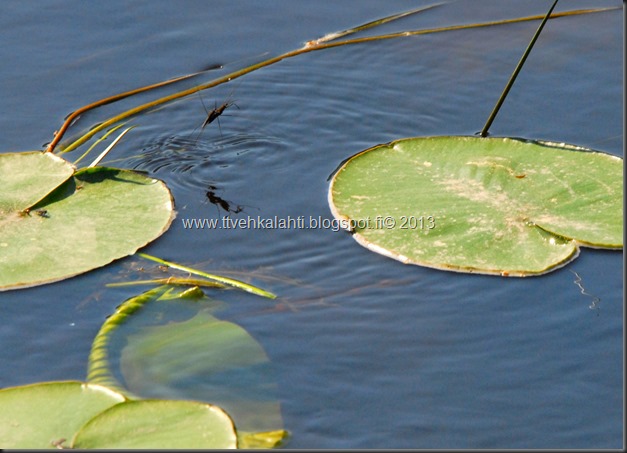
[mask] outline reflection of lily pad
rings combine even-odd
[[[580,245],[607,248],[623,248],[623,162],[620,158],[575,147],[503,138],[453,137],[428,137],[404,139],[363,151],[345,162],[335,175],[329,189],[329,202],[335,218],[354,230],[354,239],[369,249],[404,262],[447,270],[521,276],[543,274],[577,257]]]
[[[74,437],[71,447],[80,449],[97,448],[101,449],[120,448],[167,449],[171,448],[210,449],[237,448],[237,437],[233,423],[227,414],[219,407],[204,403],[189,401],[145,400],[131,401],[112,407],[90,420]]]
[[[129,255],[161,235],[169,226],[174,214],[170,193],[164,183],[132,171],[98,167],[75,172],[71,164],[47,153],[13,153],[0,155],[0,168],[2,172],[0,183],[0,290],[32,286],[61,280],[107,264],[116,259]]]
[[[0,390],[0,447],[13,449],[18,448],[38,449],[53,448],[52,442],[62,443],[63,438],[68,442],[77,430],[94,416],[108,408],[123,401],[123,396],[102,386],[74,381],[44,383],[8,388]]]

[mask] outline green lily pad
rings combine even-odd
[[[95,448],[104,449],[121,448],[168,449],[172,448],[209,449],[218,449],[237,448],[237,436],[232,420],[223,410],[210,404],[191,401],[140,400],[126,402],[110,408],[92,419],[76,434],[72,442],[72,447],[82,449]]]
[[[11,153],[0,155],[0,168],[2,172],[2,186],[0,192],[0,291],[44,284],[64,279],[105,265],[116,259],[129,255],[158,237],[166,231],[174,217],[173,202],[169,191],[163,182],[132,171],[101,167],[76,171],[71,164],[49,153]]]
[[[27,208],[38,202],[73,175],[75,168],[67,161],[51,153],[32,152],[0,154],[0,170],[2,189],[0,197],[0,214]]]
[[[123,396],[105,387],[76,381],[66,381],[34,384],[0,390],[0,447],[13,449],[20,448],[37,449],[54,448],[53,443],[63,443],[64,439],[69,441],[79,428],[97,414],[123,401]]]
[[[363,151],[345,162],[335,174],[329,189],[329,203],[334,216],[342,226],[353,231],[355,240],[369,249],[406,263],[447,270],[516,276],[540,275],[566,264],[578,255],[580,245],[616,249],[623,247],[623,160],[614,156],[568,145],[503,138],[457,137],[424,137],[403,139]]]

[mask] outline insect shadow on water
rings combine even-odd
[[[207,188],[206,197],[209,202],[215,205],[217,209],[219,214],[221,209],[225,211],[227,217],[232,213],[237,214],[243,211],[244,206],[240,205],[236,205],[232,202],[228,201],[216,194],[215,192],[219,190],[217,186],[210,184]]]

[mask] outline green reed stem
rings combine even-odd
[[[210,281],[203,279],[186,278],[176,277],[170,277],[166,278],[162,278],[146,280],[139,280],[123,282],[111,283],[106,284],[107,287],[123,287],[141,285],[153,285],[157,284],[162,285],[197,286],[199,287],[220,288],[226,288],[227,286],[221,283],[214,281]]]
[[[238,280],[203,272],[177,263],[171,262],[143,253],[138,253],[139,256],[166,266],[196,275],[204,277],[214,281],[234,287],[245,291],[254,294],[272,299],[276,299],[276,295],[257,287]]]
[[[482,23],[451,26],[431,29],[416,30],[331,42],[319,42],[315,40],[307,42],[304,47],[294,50],[249,66],[203,84],[155,100],[141,105],[112,117],[95,127],[65,148],[63,152],[69,152],[86,142],[94,135],[100,131],[118,122],[142,112],[158,106],[184,97],[231,81],[249,73],[289,58],[310,52],[347,45],[360,44],[366,42],[451,31],[494,26],[542,19],[544,15],[527,16],[527,17]],[[609,7],[611,8],[587,9],[575,10],[554,14],[551,19],[560,17],[599,12],[617,9],[620,7]],[[55,136],[55,140],[48,146],[47,151],[52,151],[61,138],[62,132],[67,129],[69,117],[61,130]],[[78,110],[82,112],[100,105],[99,103],[95,103]],[[107,103],[112,101],[113,97],[107,99]],[[145,88],[150,89],[159,84]],[[394,15],[399,17],[405,17],[402,15]]]
[[[67,116],[61,128],[57,131],[55,131],[53,140],[51,141],[46,150],[48,152],[52,152],[63,136],[70,125],[84,113],[95,108],[103,106],[140,93],[169,85],[193,77],[202,73],[203,72],[198,72],[178,77],[143,87],[131,90],[105,98],[87,105],[78,109]]]
[[[390,22],[431,9],[441,6],[444,3],[438,3],[436,4],[430,5],[401,13],[395,14],[360,25],[352,28],[337,32],[330,33],[316,40],[310,41],[310,42],[318,44],[335,40],[339,38],[353,34]]]
[[[94,147],[107,138],[111,134],[117,130],[124,126],[124,124],[120,124],[110,130],[92,144],[85,153],[82,154],[79,158],[74,161],[74,165],[76,165],[91,152]]]

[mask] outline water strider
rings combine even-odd
[[[229,107],[233,105],[237,106],[234,102],[228,101],[220,105],[222,106],[217,107],[217,102],[215,107],[212,111],[208,112],[205,106],[205,110],[207,113],[207,117],[201,126],[201,130],[216,119],[218,119],[221,114]],[[203,106],[204,108],[204,101]],[[202,102],[202,97],[201,100]]]
[[[219,118],[224,112],[228,108],[232,106],[239,108],[235,102],[229,99],[218,107],[217,100],[214,104],[214,107],[210,112],[207,108],[203,100],[202,96],[199,95],[200,99],[207,116],[200,127],[200,131],[197,138],[198,139],[202,133],[205,127],[210,124],[217,119],[221,135],[221,127],[220,123]]]

